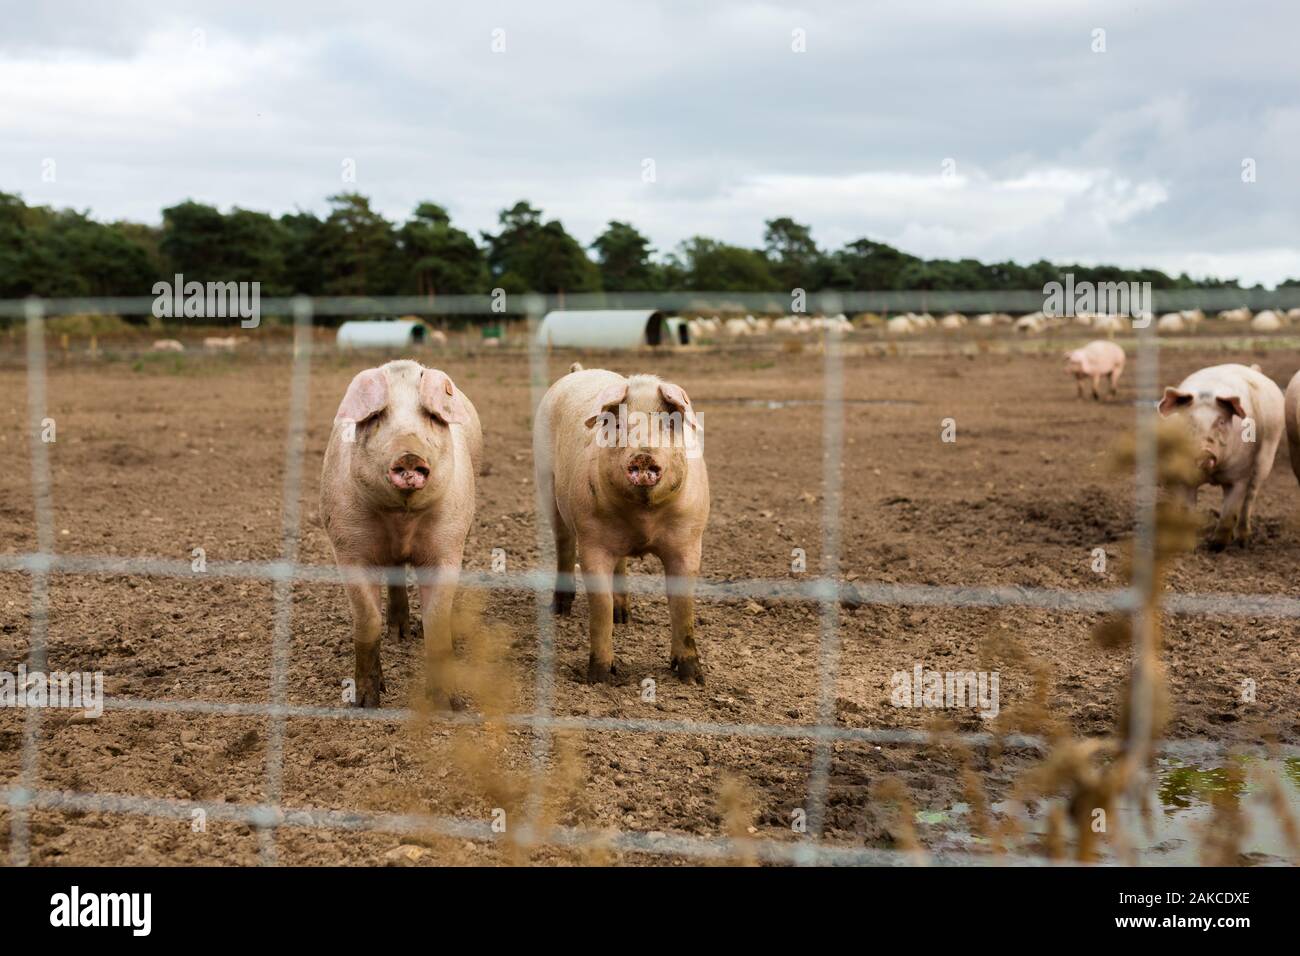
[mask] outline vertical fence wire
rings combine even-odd
[[[292,640],[294,576],[293,569],[298,562],[301,537],[301,500],[310,378],[313,314],[311,300],[301,297],[294,301],[293,359],[282,500],[282,540],[281,553],[282,573],[277,575],[273,587],[274,614],[270,695],[272,706],[283,707],[286,702],[289,659]],[[268,806],[265,823],[258,828],[261,863],[273,866],[277,861],[275,834],[283,793],[285,718],[282,710],[273,713],[269,719],[265,779],[265,798]]]
[[[842,468],[844,435],[843,362],[839,329],[828,326],[823,332],[824,354],[822,444],[823,473],[820,622],[817,675],[817,724],[819,728],[835,727],[835,707],[840,649],[838,588],[835,584],[839,577],[842,516]],[[824,828],[834,743],[823,736],[815,745],[806,798],[807,831],[813,840],[820,840]],[[839,312],[838,300],[828,295],[823,303],[823,311],[831,315]]]
[[[1158,480],[1157,417],[1154,400],[1158,387],[1158,346],[1154,341],[1154,316],[1146,315],[1146,324],[1138,327],[1137,364],[1138,393],[1135,428],[1135,485],[1136,525],[1131,586],[1134,592],[1133,632],[1127,746],[1129,769],[1127,797],[1135,806],[1144,798],[1154,720],[1155,690],[1152,668],[1156,652],[1155,569],[1157,484]]]
[[[30,625],[27,664],[30,671],[48,671],[49,573],[44,565],[54,553],[52,490],[48,450],[45,432],[47,425],[47,379],[44,312],[41,300],[29,299],[26,304],[26,346],[28,423],[33,499],[38,553],[41,559],[31,573]],[[11,862],[16,866],[26,866],[30,861],[30,820],[26,802],[39,786],[41,707],[27,707],[24,717],[20,786],[11,802]],[[48,422],[56,430],[58,423]],[[26,687],[15,689],[25,693]]]
[[[537,658],[534,691],[533,714],[542,719],[551,716],[555,691],[555,623],[551,608],[551,597],[540,580],[534,591],[537,632]],[[530,408],[534,434],[540,425],[536,417],[542,399],[549,387],[548,350],[540,339],[540,326],[545,304],[538,296],[531,295],[526,298],[526,332],[528,339],[530,382]],[[532,735],[532,756],[533,772],[526,814],[526,830],[519,835],[525,843],[541,835],[535,832],[542,823],[545,777],[553,742],[553,732],[539,722]],[[539,574],[545,574],[548,558],[554,554],[554,541],[548,531],[553,502],[543,500],[541,483],[534,480],[535,524]],[[542,440],[550,441],[547,434]]]

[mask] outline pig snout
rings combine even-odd
[[[637,454],[632,457],[626,467],[626,474],[629,481],[632,485],[649,487],[658,484],[662,474],[662,468],[650,454]]]
[[[407,453],[402,455],[394,461],[389,470],[388,475],[390,482],[397,488],[404,491],[414,491],[423,488],[431,471],[427,461],[416,454]]]

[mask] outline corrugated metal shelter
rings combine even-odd
[[[538,331],[538,339],[541,344],[551,347],[605,348],[615,349],[673,344],[664,314],[656,310],[557,310],[549,313],[544,317]]]
[[[344,322],[338,329],[336,343],[339,348],[398,348],[423,344],[428,338],[428,328],[423,322],[412,319],[393,320],[353,320]]]

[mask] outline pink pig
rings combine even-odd
[[[1125,364],[1125,354],[1122,348],[1113,342],[1102,340],[1096,340],[1081,348],[1067,353],[1067,370],[1076,378],[1078,398],[1084,398],[1084,380],[1090,378],[1092,385],[1092,395],[1095,400],[1100,400],[1099,388],[1102,377],[1109,378],[1111,396],[1117,395],[1117,385]]]
[[[424,639],[433,696],[447,702],[438,680],[452,653],[451,608],[475,503],[475,467],[482,455],[482,435],[476,408],[444,372],[404,359],[356,374],[340,404],[326,451],[321,481],[321,514],[352,605],[357,707],[378,707],[384,686],[380,661],[382,585],[366,573],[369,569],[409,564],[429,574],[419,585]],[[389,639],[410,636],[406,583],[387,584]]]

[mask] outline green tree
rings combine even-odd
[[[678,270],[687,289],[704,291],[776,291],[786,287],[771,274],[767,260],[761,252],[697,236],[680,244],[672,259],[672,266]]]
[[[772,273],[783,287],[790,289],[797,288],[813,291],[823,287],[827,270],[823,264],[823,257],[812,237],[810,227],[796,222],[788,216],[765,221],[764,248]]]
[[[402,267],[396,234],[392,224],[380,214],[371,209],[369,199],[357,193],[343,193],[328,198],[333,208],[320,229],[317,246],[324,276],[322,291],[330,295],[377,295],[394,294],[399,284]]]
[[[600,287],[600,272],[577,241],[566,232],[558,220],[542,222],[541,212],[526,201],[520,201],[499,215],[501,231],[495,235],[483,234],[487,249],[487,262],[494,281],[509,275],[523,281],[529,291],[548,293],[597,291]]]
[[[484,253],[469,234],[452,226],[447,211],[437,204],[425,202],[418,205],[411,218],[399,229],[398,238],[405,264],[405,290],[424,295],[481,293],[488,289],[488,271]]]
[[[592,242],[600,272],[602,289],[613,291],[647,291],[662,287],[662,273],[651,259],[652,250],[650,240],[629,223],[611,220],[605,230]]]

